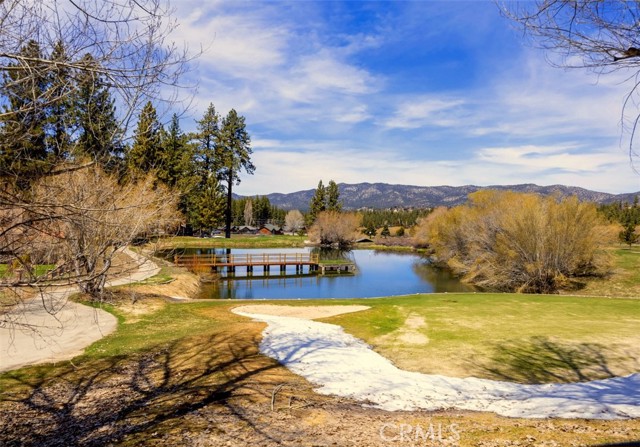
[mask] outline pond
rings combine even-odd
[[[320,259],[335,259],[339,257],[354,262],[356,266],[355,274],[325,275],[308,275],[306,267],[301,275],[295,275],[295,267],[287,267],[286,276],[282,276],[279,268],[272,268],[267,277],[263,276],[262,268],[256,268],[253,277],[247,277],[243,267],[237,269],[235,278],[226,278],[222,274],[211,282],[203,284],[199,298],[231,299],[311,299],[334,298],[365,298],[422,293],[457,292],[474,291],[472,287],[461,283],[448,272],[430,265],[427,259],[416,254],[363,249],[339,253],[325,250],[320,251]],[[209,254],[213,253],[222,254],[305,253],[318,249],[302,248],[300,249],[206,249],[190,250],[186,253]]]

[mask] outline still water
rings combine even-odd
[[[303,275],[295,276],[295,267],[287,267],[287,277],[282,277],[278,268],[272,268],[267,279],[263,275],[262,268],[256,268],[252,278],[245,277],[245,268],[238,268],[235,279],[220,277],[209,283],[204,284],[200,297],[220,299],[306,299],[329,298],[364,298],[421,293],[452,292],[473,291],[471,287],[461,283],[447,272],[431,266],[425,258],[415,254],[368,250],[356,250],[340,253],[322,250],[321,259],[335,259],[339,256],[355,262],[357,271],[351,275]],[[303,248],[299,249],[249,249],[215,250],[216,253],[247,254],[278,253],[305,253],[319,249]],[[192,252],[203,254],[214,252],[200,249]],[[305,266],[304,273],[308,271]]]

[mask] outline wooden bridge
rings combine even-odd
[[[286,272],[287,266],[295,266],[297,275],[302,273],[304,266],[308,266],[308,273],[317,272],[319,267],[319,254],[315,253],[283,253],[279,254],[267,253],[261,254],[215,254],[193,255],[183,255],[174,257],[174,263],[180,266],[184,266],[192,270],[198,270],[209,269],[214,273],[219,272],[222,267],[226,269],[227,274],[234,274],[237,267],[245,267],[248,275],[252,274],[255,267],[262,267],[264,274],[270,272],[271,267],[279,267],[281,272]]]

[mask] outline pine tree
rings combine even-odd
[[[217,228],[223,221],[225,205],[225,197],[220,185],[215,175],[210,175],[206,182],[197,186],[195,190],[188,197],[187,218],[192,228],[199,230],[211,230]]]
[[[217,174],[220,167],[220,157],[217,153],[217,141],[219,137],[220,127],[220,117],[216,111],[214,105],[210,104],[207,109],[201,120],[197,122],[196,144],[197,146],[195,156],[198,167],[198,171],[201,176],[202,183],[205,183],[211,174]]]
[[[74,116],[79,135],[77,140],[78,148],[78,153],[97,161],[108,172],[120,168],[124,147],[122,143],[122,131],[116,118],[115,105],[105,81],[99,74],[99,66],[91,55],[85,55],[81,62],[85,69],[78,74],[78,84],[74,102]]]
[[[168,130],[162,129],[160,132],[161,145],[157,153],[157,176],[160,181],[171,187],[176,187],[190,176],[192,156],[186,135],[181,130],[178,116],[173,114]]]
[[[245,117],[239,116],[233,108],[222,121],[222,125],[216,141],[220,164],[219,177],[225,186],[227,195],[227,204],[225,216],[225,237],[230,239],[231,235],[232,209],[232,191],[233,185],[240,183],[239,175],[240,171],[244,169],[248,174],[253,174],[255,167],[251,162],[250,158],[252,151],[250,144],[250,136],[246,130]]]
[[[328,185],[326,189],[326,209],[330,211],[338,211],[338,212],[342,210],[342,204],[339,199],[339,192],[338,185],[332,180],[330,180]]]
[[[73,78],[68,67],[69,58],[62,42],[58,41],[54,47],[50,58],[52,62],[47,73],[47,96],[56,99],[46,106],[45,143],[53,163],[68,158],[71,143],[72,116],[73,106],[72,94],[77,87],[73,84]]]
[[[309,212],[307,215],[307,226],[310,227],[316,219],[321,212],[326,210],[326,189],[323,184],[322,180],[320,180],[313,196],[311,200],[309,208]]]
[[[159,158],[162,148],[161,133],[162,127],[158,120],[156,110],[151,102],[147,102],[140,114],[134,136],[134,141],[132,146],[126,156],[126,166],[129,177],[136,177],[141,174],[145,174],[156,169],[160,162]]]
[[[40,46],[36,41],[30,41],[20,50],[20,55],[32,61],[25,67],[18,62],[9,65],[9,69],[3,71],[3,90],[7,96],[4,101],[0,132],[0,178],[16,178],[20,187],[27,187],[29,182],[44,172],[47,167],[47,155],[45,126],[46,120],[46,103],[44,99],[47,88],[47,65],[36,62],[44,58]]]
[[[370,222],[366,227],[363,233],[370,237],[375,237],[377,233],[377,229],[376,228],[372,222]]]

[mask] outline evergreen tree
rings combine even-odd
[[[68,67],[69,58],[62,42],[58,41],[54,47],[50,58],[52,62],[47,73],[47,96],[56,99],[46,106],[46,120],[45,127],[47,151],[54,163],[68,157],[71,143],[70,131],[72,127],[72,117],[73,105],[72,94],[76,87],[72,82],[73,78]]]
[[[311,226],[321,212],[326,210],[326,189],[323,184],[322,180],[320,180],[313,196],[311,200],[309,208],[309,212],[307,215],[307,227]]]
[[[132,146],[126,156],[126,167],[129,176],[136,177],[141,173],[145,174],[157,168],[159,164],[159,156],[162,150],[161,132],[162,126],[158,120],[156,110],[150,100],[143,108],[140,114],[134,136],[134,141]]]
[[[375,237],[377,233],[377,230],[373,223],[369,223],[371,224],[367,225],[363,233],[370,237]]]
[[[188,215],[187,210],[189,203],[188,197],[191,193],[198,185],[202,186],[201,191],[208,192],[209,188],[206,181],[202,184],[202,178],[199,174],[195,159],[195,146],[188,141],[188,136],[181,131],[178,115],[174,114],[167,130],[162,129],[160,133],[162,145],[158,153],[157,179],[171,188],[177,189],[180,194],[180,198],[179,209],[186,215]]]
[[[217,152],[220,156],[220,167],[219,174],[220,178],[225,185],[227,196],[227,203],[225,221],[225,237],[230,239],[231,235],[232,211],[232,191],[233,185],[240,183],[239,175],[240,171],[244,169],[248,174],[253,174],[255,167],[251,162],[250,158],[252,151],[250,144],[250,136],[246,130],[245,117],[239,116],[233,108],[222,121],[222,125],[216,141],[217,147]]]
[[[389,237],[391,233],[390,232],[388,225],[385,223],[381,232],[381,236],[384,237]]]
[[[339,199],[339,192],[338,185],[332,180],[330,180],[328,185],[326,189],[326,209],[330,211],[338,211],[338,212],[342,210],[342,204]]]
[[[188,194],[186,201],[188,224],[194,228],[201,229],[203,220],[200,216],[204,213],[199,207],[211,204],[211,209],[205,213],[208,217],[203,221],[208,222],[206,228],[215,228],[222,222],[224,215],[224,207],[220,208],[217,203],[218,195],[222,195],[222,187],[218,180],[218,159],[216,152],[218,135],[220,130],[219,125],[220,119],[212,103],[210,104],[201,120],[197,121],[197,131],[189,137],[193,140],[189,147],[194,187]],[[189,208],[193,206],[197,206],[193,211]],[[215,177],[215,186],[212,182]],[[214,212],[220,215],[214,216]]]
[[[171,187],[177,187],[182,191],[187,192],[193,186],[191,177],[194,171],[192,146],[189,145],[187,136],[181,130],[178,116],[174,114],[167,130],[162,129],[160,133],[161,139],[161,146],[158,152],[158,162],[157,175],[159,180]]]
[[[74,104],[75,120],[79,135],[77,141],[79,154],[87,156],[96,161],[108,172],[119,168],[124,154],[124,147],[122,143],[122,131],[116,118],[116,109],[107,84],[99,74],[99,66],[91,55],[85,55],[82,60],[83,66],[87,68],[78,74],[78,84]]]
[[[268,197],[264,196],[256,196],[254,200],[253,210],[253,214],[257,225],[264,225],[271,222],[272,218],[272,212],[273,208]]]
[[[210,104],[207,109],[201,120],[197,122],[196,145],[195,159],[198,167],[198,171],[204,184],[212,173],[217,175],[220,163],[219,158],[216,152],[220,129],[220,118],[215,109],[214,105]]]
[[[20,52],[20,56],[33,62],[22,66],[19,62],[9,65],[9,69],[3,71],[2,90],[7,96],[3,102],[0,135],[0,178],[16,178],[20,187],[27,187],[30,181],[42,173],[47,167],[46,161],[47,157],[45,125],[47,121],[46,114],[47,110],[45,96],[48,81],[46,64],[37,62],[44,58],[39,44],[33,40],[26,43]]]
[[[211,174],[205,183],[197,185],[192,194],[188,195],[187,217],[190,225],[197,230],[211,230],[217,228],[223,221],[225,205],[226,200],[216,176]]]

